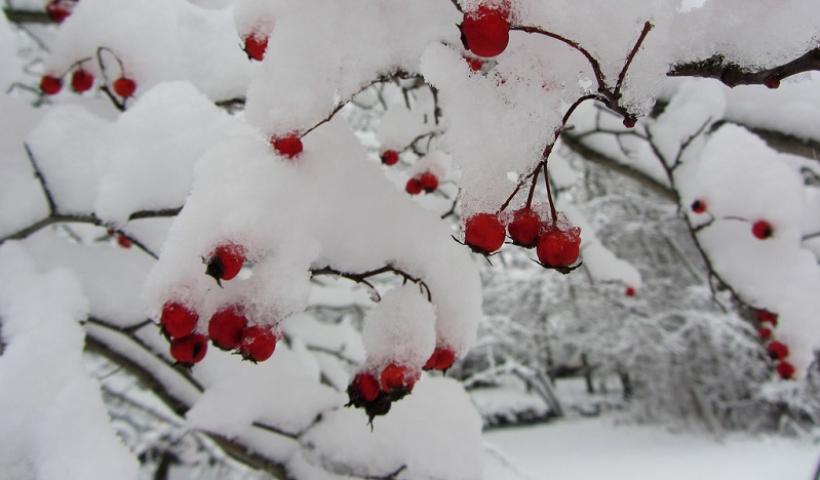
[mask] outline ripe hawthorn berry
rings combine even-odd
[[[572,227],[567,230],[563,230],[555,226],[551,226],[546,229],[538,240],[537,249],[537,256],[543,265],[549,267],[569,267],[577,262],[580,254],[580,228],[576,227]]]
[[[423,367],[424,370],[435,370],[446,371],[453,365],[456,359],[455,351],[448,347],[436,347],[434,351]]]
[[[121,234],[117,234],[116,237],[117,244],[122,248],[126,249],[130,249],[133,243],[131,239],[130,238],[126,236]]]
[[[756,310],[756,316],[757,320],[761,323],[770,323],[774,326],[777,326],[778,320],[778,315],[774,313],[767,310]]]
[[[271,357],[274,352],[276,344],[276,336],[272,331],[270,327],[264,326],[251,326],[244,329],[239,347],[240,352],[246,360],[257,362],[264,361]]]
[[[243,333],[247,325],[247,319],[244,315],[242,307],[238,305],[230,305],[220,309],[213,315],[209,321],[208,330],[208,335],[215,345],[220,348],[226,350],[232,350],[240,346],[243,339]]]
[[[62,87],[62,79],[51,75],[45,75],[41,78],[40,85],[40,89],[44,94],[49,95],[56,95],[61,91]]]
[[[634,297],[636,294],[636,290],[634,287],[630,286],[628,286],[625,291],[625,295],[628,297]]]
[[[166,302],[163,306],[160,319],[160,324],[164,333],[170,337],[175,339],[185,337],[193,333],[199,318],[197,313],[183,304],[178,302]]]
[[[436,190],[439,185],[439,181],[436,175],[428,171],[421,174],[418,180],[420,185],[425,192],[430,193]]]
[[[524,207],[514,212],[512,221],[508,226],[508,232],[514,244],[526,248],[532,248],[536,246],[542,227],[542,221],[538,214],[528,207]]]
[[[303,145],[300,137],[296,134],[290,134],[283,137],[277,137],[275,136],[271,138],[270,142],[274,149],[277,153],[288,158],[292,159],[299,155],[303,150]]]
[[[778,341],[771,341],[767,347],[767,351],[770,357],[775,360],[782,360],[789,356],[789,350],[788,346]]]
[[[214,278],[221,287],[221,280],[230,280],[236,277],[240,271],[245,261],[244,247],[232,243],[218,245],[211,255],[207,263],[206,274]]]
[[[477,253],[486,254],[490,254],[498,250],[503,245],[505,237],[505,228],[498,216],[491,213],[479,213],[468,218],[465,225],[465,243]]]
[[[113,86],[114,92],[119,96],[124,98],[128,98],[133,96],[136,90],[137,86],[135,81],[131,79],[124,76],[122,76],[114,81]]]
[[[381,161],[384,165],[391,166],[396,164],[399,160],[399,153],[394,150],[385,150],[381,155]]]
[[[770,76],[764,80],[764,84],[767,88],[771,89],[775,89],[779,88],[780,84],[780,79],[775,76]]]
[[[380,395],[380,388],[378,380],[371,374],[367,372],[361,372],[356,375],[349,388],[348,391],[351,403],[358,406],[359,404],[373,402]]]
[[[707,209],[707,205],[705,201],[701,199],[696,199],[691,205],[691,210],[696,214],[701,214],[705,213]]]
[[[53,22],[58,23],[62,23],[65,19],[71,15],[71,8],[69,3],[65,1],[61,0],[52,0],[46,7],[46,12],[48,16]]]
[[[473,11],[465,12],[461,26],[462,38],[465,45],[473,54],[483,57],[494,57],[499,55],[508,47],[510,24],[508,20],[509,11],[482,5]]]
[[[86,70],[79,68],[73,72],[72,76],[71,81],[72,90],[77,93],[82,93],[91,89],[93,85],[94,81],[94,77],[91,73]]]
[[[382,390],[388,393],[395,392],[411,392],[418,377],[417,373],[413,372],[409,367],[391,362],[381,373],[380,378],[380,385]]]
[[[761,240],[769,239],[773,234],[773,229],[770,223],[764,220],[759,220],[754,222],[752,226],[752,232],[755,237]]]
[[[199,362],[203,359],[207,351],[207,339],[204,335],[196,334],[192,334],[181,338],[175,339],[171,342],[170,349],[171,356],[179,363],[183,365],[190,366]]]
[[[776,367],[776,371],[779,376],[784,379],[791,379],[795,376],[796,371],[795,367],[789,362],[785,361],[780,361]]]
[[[268,44],[268,36],[260,35],[252,33],[244,38],[244,50],[250,60],[263,61]]]
[[[636,118],[629,116],[625,117],[624,116],[623,122],[622,122],[625,128],[631,128],[635,127],[637,121]]]
[[[767,327],[759,327],[758,332],[759,338],[763,340],[767,340],[771,338],[773,333],[771,329]]]
[[[407,193],[413,196],[420,194],[423,188],[419,180],[415,178],[410,178],[406,184],[405,189]]]

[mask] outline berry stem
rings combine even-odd
[[[551,213],[552,222],[554,225],[557,221],[557,212],[554,203],[553,196],[551,190],[551,185],[549,177],[548,168],[548,162],[546,159],[543,163],[543,167],[545,178],[545,182],[550,209]]]
[[[528,210],[531,206],[537,182],[539,178],[540,173],[540,169],[536,169],[534,174],[532,180],[526,203],[526,207]]]

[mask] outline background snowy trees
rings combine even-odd
[[[820,11],[812,1],[709,1],[695,8],[662,2],[542,1],[241,1],[93,0],[49,2],[9,0],[0,29],[2,108],[0,219],[0,378],[3,408],[16,414],[0,424],[0,437],[16,439],[0,456],[0,467],[20,478],[135,478],[141,459],[144,475],[184,466],[206,475],[250,475],[235,460],[273,475],[297,478],[475,478],[481,475],[481,424],[512,422],[627,406],[641,419],[692,423],[716,431],[732,428],[800,430],[817,421],[816,362],[820,239],[817,76]],[[197,333],[207,334],[211,315],[228,305],[240,305],[248,323],[278,336],[274,357],[255,365],[211,346],[193,369],[177,365],[157,324],[168,302],[180,302],[198,313]],[[466,221],[483,213],[509,224],[522,206],[531,207],[546,225],[560,211],[562,228],[581,227],[580,261],[569,275],[536,264],[536,251],[507,244],[487,262],[464,246]],[[351,379],[365,372],[380,381],[390,365],[403,368],[389,413],[370,424],[362,409],[344,408]],[[240,245],[245,268],[221,287],[205,271],[221,245]],[[503,38],[501,53],[464,44],[459,23],[494,16],[491,34]],[[435,351],[448,350],[462,359],[445,375],[420,372]],[[584,378],[585,400],[561,392],[565,378]],[[774,340],[790,349],[785,358],[769,359],[766,349]]]

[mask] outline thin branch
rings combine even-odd
[[[30,163],[32,167],[34,174],[40,185],[48,205],[50,215],[54,215],[57,214],[57,207],[51,191],[48,186],[48,183],[34,156],[28,143],[24,142],[23,145]]]
[[[403,278],[405,283],[409,281],[418,285],[422,291],[422,293],[426,293],[427,299],[432,302],[432,295],[429,286],[419,277],[415,277],[400,269],[388,264],[388,265],[369,271],[357,273],[344,272],[333,268],[329,266],[318,269],[311,269],[311,274],[313,277],[324,275],[336,276],[348,279],[357,283],[361,283],[366,285],[374,290],[376,290],[372,283],[367,279],[386,273],[392,273]]]
[[[666,75],[673,77],[696,77],[717,79],[729,87],[734,87],[740,85],[766,85],[775,88],[781,80],[800,73],[812,71],[820,71],[820,45],[795,59],[782,65],[766,69],[755,70],[751,68],[727,61],[723,55],[717,54],[705,60],[675,65],[670,70]]]
[[[644,25],[643,29],[633,48],[628,55],[625,63],[619,75],[615,89],[613,93],[616,98],[620,98],[620,93],[628,70],[633,60],[650,31],[652,30],[653,26],[651,22],[647,21]]]

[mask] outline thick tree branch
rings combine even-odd
[[[781,80],[800,73],[811,71],[820,71],[820,45],[788,63],[767,69],[754,69],[726,61],[723,55],[717,54],[703,61],[674,65],[666,75],[673,77],[699,77],[716,79],[730,87],[741,85],[766,85],[775,88]]]

